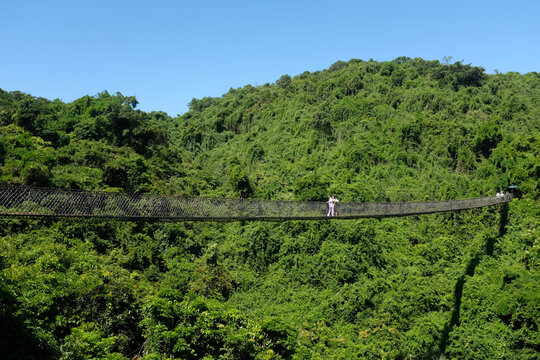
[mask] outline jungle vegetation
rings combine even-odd
[[[173,118],[162,112],[140,112],[136,97],[105,92],[86,96],[69,103],[0,90],[0,184],[192,196],[320,201],[334,193],[341,201],[420,201],[493,195],[510,184],[520,185],[523,196],[504,206],[450,213],[384,219],[228,223],[176,223],[11,219],[0,219],[0,351],[4,359],[540,359],[540,181],[540,73],[485,73],[484,69],[459,62],[451,64],[403,57],[387,62],[354,60],[336,62],[326,70],[281,76],[275,83],[232,89],[221,97],[193,99],[186,114]]]

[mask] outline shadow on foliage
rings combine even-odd
[[[56,359],[59,355],[52,347],[37,337],[35,333],[25,324],[22,317],[15,315],[18,305],[15,297],[0,277],[0,347],[3,359],[7,360],[12,359],[22,360],[41,359]],[[2,267],[1,256],[0,258],[0,268]]]
[[[506,228],[508,221],[508,203],[503,203],[500,211],[499,230],[497,237],[491,237],[487,238],[484,246],[485,253],[477,253],[468,263],[464,274],[457,279],[454,291],[454,305],[450,320],[444,327],[441,336],[437,353],[433,354],[428,354],[425,358],[438,358],[445,353],[451,331],[455,325],[459,325],[460,319],[460,315],[461,303],[466,276],[470,277],[474,276],[475,270],[484,255],[493,256],[494,247],[496,240],[500,238],[506,234]]]

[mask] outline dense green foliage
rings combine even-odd
[[[391,62],[339,61],[326,70],[294,76],[283,75],[276,83],[232,89],[220,98],[192,99],[189,112],[175,119],[161,112],[136,111],[137,99],[105,92],[66,103],[0,90],[0,183],[80,189],[208,196],[298,200],[323,200],[333,193],[342,201],[419,201],[492,195],[509,184],[520,184],[524,197],[505,206],[454,213],[375,220],[262,223],[145,223],[57,220],[0,220],[0,348],[7,359],[327,359],[432,359],[444,353],[447,359],[540,359],[540,205],[540,73],[486,75],[483,69],[459,63],[445,65],[420,59],[399,58]]]

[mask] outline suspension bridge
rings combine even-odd
[[[415,215],[464,210],[496,205],[510,201],[516,196],[512,193],[507,193],[501,197],[496,196],[442,201],[408,202],[340,202],[337,206],[338,217],[327,217],[327,207],[325,202],[285,201],[255,199],[232,199],[191,197],[142,194],[115,193],[99,191],[88,191],[10,186],[0,187],[0,218],[19,217],[54,218],[84,218],[128,220],[163,221],[272,221],[375,218]]]

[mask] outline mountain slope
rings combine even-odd
[[[341,201],[419,201],[492,195],[510,183],[520,185],[524,196],[506,206],[451,213],[376,220],[263,223],[155,223],[1,220],[0,224],[0,329],[7,358],[111,358],[177,359],[434,358],[477,359],[538,358],[540,350],[539,204],[540,74],[487,74],[480,68],[458,63],[447,65],[420,59],[399,58],[391,62],[360,61],[338,62],[326,70],[294,76],[284,75],[273,84],[232,89],[220,98],[193,99],[188,113],[174,119],[161,112],[146,113],[136,109],[137,99],[105,92],[66,103],[0,90],[0,182],[7,184],[219,197],[248,197],[296,200],[321,200],[334,193]]]

